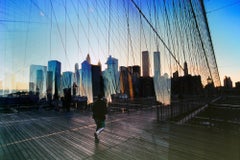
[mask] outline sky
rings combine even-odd
[[[240,1],[232,0],[205,0],[205,7],[207,12],[207,16],[211,34],[217,62],[220,76],[222,85],[223,85],[223,80],[225,76],[231,77],[233,83],[240,81],[240,66],[239,62],[240,56],[240,47],[239,43],[240,31]]]
[[[129,59],[131,52],[139,52],[151,48],[151,44],[145,47],[144,42],[136,43],[136,39],[139,40],[138,29],[133,27],[139,14],[135,11],[129,11],[129,5],[124,1],[112,0],[110,10],[107,1],[98,1],[94,0],[90,1],[60,0],[0,0],[0,89],[4,86],[10,86],[13,88],[24,88],[28,87],[29,73],[29,66],[32,64],[47,65],[47,61],[55,59],[62,62],[62,71],[74,71],[74,63],[81,63],[89,53],[93,64],[97,64],[100,60],[104,69],[107,58],[110,54],[118,58],[121,65],[129,65],[136,64],[141,65],[139,54],[135,54]],[[240,47],[239,43],[240,31],[240,1],[236,0],[204,0],[211,35],[217,63],[222,85],[224,76],[230,76],[233,82],[240,81],[240,67],[239,63],[240,55]],[[116,18],[112,19],[106,13],[110,13]],[[129,29],[122,26],[127,26],[129,22]],[[124,12],[129,12],[129,17]],[[113,7],[119,6],[118,10]],[[11,86],[12,82],[16,85]],[[120,2],[125,4],[119,5]],[[142,36],[141,39],[147,38]],[[114,30],[110,28],[118,28]]]

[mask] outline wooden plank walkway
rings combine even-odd
[[[71,159],[104,160],[108,159],[121,160],[143,159],[152,160],[163,160],[167,159],[172,160],[223,160],[227,159],[236,160],[240,159],[240,134],[229,131],[215,130],[210,128],[198,127],[183,125],[178,125],[170,123],[156,123],[156,111],[152,110],[146,110],[122,114],[114,114],[108,115],[106,122],[106,128],[100,136],[100,143],[95,144],[93,134],[95,130],[95,125],[90,113],[84,112],[79,112],[61,113],[53,111],[32,112],[28,112],[9,114],[0,114],[0,160],[31,160],[56,159],[61,160]]]

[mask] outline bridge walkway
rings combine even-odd
[[[219,130],[206,127],[196,127],[188,125],[179,125],[167,122],[156,122],[156,110],[145,110],[127,113],[117,113],[108,115],[106,122],[106,127],[100,136],[100,142],[95,144],[93,134],[95,130],[95,125],[90,113],[86,112],[72,111],[68,113],[51,111],[46,111],[24,112],[9,114],[0,114],[0,159],[7,160],[29,160],[56,159],[61,160],[71,159],[104,160],[108,159],[121,160],[133,159],[162,160],[203,160],[219,160],[223,159],[240,160],[240,135],[231,131]]]

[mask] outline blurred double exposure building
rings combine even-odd
[[[82,65],[82,69],[80,71],[80,95],[85,96],[87,96],[88,100],[89,103],[93,102],[93,98],[92,85],[92,74],[90,56],[88,55],[85,61],[83,61],[81,65]]]
[[[45,95],[46,91],[46,81],[47,66],[37,65],[30,65],[29,87],[29,91],[33,93],[34,93],[38,92],[40,97],[43,97]]]
[[[106,97],[108,101],[111,101],[111,96],[112,94],[116,94],[120,92],[119,80],[119,76],[118,65],[118,59],[114,58],[111,56],[109,56],[106,63],[107,64],[107,68],[103,71],[102,76],[103,76],[104,88],[105,97]]]
[[[61,87],[61,62],[60,62],[56,60],[50,60],[52,61],[48,61],[47,79],[47,94],[48,98],[51,98],[58,99],[61,94],[62,94]]]
[[[171,79],[170,79],[168,74],[166,73],[165,72],[162,76],[161,69],[161,56],[159,51],[155,51],[157,52],[154,52],[154,75],[153,79],[154,83],[154,87],[156,99],[157,101],[162,103],[166,105],[168,105],[170,104],[171,96]]]
[[[61,88],[63,89],[68,88],[72,88],[74,81],[74,73],[70,71],[65,71],[67,72],[63,72],[61,80],[61,85],[62,83]]]
[[[86,96],[88,99],[88,103],[92,103],[97,97],[99,93],[104,93],[103,89],[104,89],[101,65],[100,61],[97,65],[91,64],[91,59],[88,53],[86,60],[81,63],[82,67],[79,71],[79,82],[78,84],[78,79],[75,80],[77,81],[76,83],[79,89],[79,94],[82,96]],[[78,74],[75,70],[75,74],[77,75]]]

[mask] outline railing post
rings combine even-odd
[[[164,106],[160,105],[161,109],[160,107],[161,111],[161,120],[163,120],[163,107]]]

